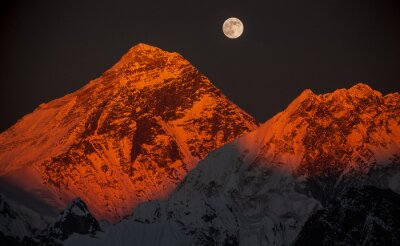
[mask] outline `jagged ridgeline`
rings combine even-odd
[[[132,220],[148,225],[166,225],[178,235],[176,240],[186,245],[289,245],[297,245],[355,245],[359,243],[365,245],[395,245],[400,239],[398,231],[399,222],[400,164],[400,93],[393,93],[385,96],[363,84],[358,84],[349,89],[341,89],[327,94],[317,95],[307,89],[285,109],[253,131],[212,152],[192,170],[167,201],[144,203],[135,210]],[[300,232],[301,237],[296,241]]]
[[[40,106],[0,135],[0,174],[4,183],[3,187],[15,187],[14,191],[19,190],[32,195],[36,199],[60,210],[76,197],[80,197],[98,219],[107,219],[114,222],[132,213],[134,207],[141,202],[150,200],[166,198],[191,169],[212,150],[232,141],[242,134],[254,129],[257,125],[256,121],[222,94],[210,81],[178,53],[172,53],[144,44],[138,44],[132,48],[110,69],[101,76],[75,92]]]
[[[396,93],[384,95],[363,84],[321,95],[305,90],[285,109],[260,126],[247,114],[231,102],[186,60],[176,53],[169,53],[154,47],[141,44],[134,47],[113,67],[101,76],[76,92],[43,105],[0,135],[0,168],[2,179],[9,191],[22,190],[36,198],[19,205],[6,199],[1,204],[1,242],[9,243],[81,245],[130,245],[134,242],[144,245],[393,245],[400,241],[399,229],[400,157],[400,94]],[[40,201],[64,211],[57,217],[46,217],[29,207],[33,201]],[[118,223],[111,225],[98,218],[106,218]]]

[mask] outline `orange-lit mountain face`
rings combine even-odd
[[[34,112],[25,116],[14,125],[0,135],[0,174],[7,183],[32,194],[55,207],[62,208],[75,197],[81,197],[88,205],[92,213],[98,218],[104,218],[114,221],[132,213],[134,207],[140,202],[165,198],[195,165],[212,150],[232,141],[240,135],[253,129],[258,125],[254,119],[227,99],[212,83],[179,54],[166,52],[160,49],[143,44],[139,44],[130,49],[121,60],[99,78],[92,81],[77,91],[45,104],[41,104]]]
[[[372,168],[379,168],[384,165],[400,163],[400,94],[396,92],[385,96],[363,84],[358,84],[347,90],[342,88],[331,93],[316,95],[310,90],[306,90],[297,98],[282,112],[278,114],[254,131],[246,135],[238,141],[241,151],[248,150],[258,154],[256,161],[285,170],[293,175],[305,178],[319,188],[312,191],[322,201],[326,200],[328,196],[334,195],[334,190],[341,178],[350,173],[366,174]],[[394,184],[393,189],[400,192],[400,184]]]
[[[278,114],[254,132],[249,134],[244,139],[257,135],[262,136],[261,142],[268,158],[272,163],[276,161],[287,163],[291,169],[296,168],[300,174],[311,176],[319,176],[329,171],[338,169],[342,170],[367,166],[380,163],[394,163],[400,161],[400,125],[400,93],[394,93],[384,96],[380,93],[363,84],[358,84],[347,90],[340,89],[331,93],[316,95],[310,90],[306,90],[289,105],[287,109]]]
[[[336,240],[349,244],[363,243],[377,245],[375,242],[386,242],[390,244],[398,242],[399,236],[396,229],[400,222],[392,219],[398,217],[398,205],[400,190],[400,95],[395,93],[384,96],[365,85],[359,84],[349,89],[340,89],[328,94],[316,95],[309,90],[305,91],[284,110],[253,131],[222,147],[211,152],[190,172],[167,201],[143,203],[134,212],[132,220],[156,225],[162,223],[169,224],[173,228],[179,228],[178,241],[186,245],[292,245],[308,219],[319,210],[325,211],[309,222],[303,235],[297,245],[315,245],[315,241],[326,241],[325,245],[330,245]],[[158,241],[170,239],[160,237]]]

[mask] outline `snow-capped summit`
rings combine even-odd
[[[59,99],[41,105],[33,112],[25,116],[14,125],[0,135],[0,176],[7,184],[34,195],[40,200],[62,210],[73,197],[81,197],[95,216],[99,219],[108,219],[114,221],[132,213],[134,207],[141,202],[150,200],[166,198],[191,169],[212,150],[232,141],[242,134],[254,129],[257,125],[256,121],[227,98],[202,74],[178,53],[172,53],[144,44],[140,44],[130,49],[115,65],[101,76],[80,89]]]
[[[61,214],[54,224],[49,227],[48,231],[45,236],[45,241],[60,241],[64,240],[74,233],[85,235],[93,235],[97,232],[101,230],[98,222],[91,214],[88,209],[86,205],[80,198],[75,198]]]
[[[279,164],[301,174],[317,176],[330,171],[344,172],[354,168],[362,168],[369,165],[381,163],[385,164],[399,162],[400,146],[399,142],[400,136],[399,122],[400,118],[400,97],[398,93],[389,94],[383,97],[380,92],[372,90],[368,85],[358,84],[347,90],[341,89],[322,95],[316,95],[307,89],[283,111],[265,123],[258,129],[240,139],[237,144],[243,149],[261,149],[263,158],[267,158],[266,162]]]
[[[310,216],[318,210],[323,208],[351,188],[358,190],[367,184],[382,189],[389,189],[400,194],[400,99],[397,93],[384,96],[365,85],[359,84],[347,90],[341,89],[328,94],[316,95],[307,89],[283,111],[254,130],[232,143],[213,151],[193,169],[166,202],[141,204],[135,211],[133,219],[137,221],[148,221],[161,224],[164,220],[181,229],[183,244],[212,245],[291,245]],[[395,217],[398,210],[387,210],[392,212],[389,216]]]
[[[400,137],[400,98],[398,92],[384,96],[365,85],[359,84],[349,89],[342,89],[326,94],[318,95],[307,89],[284,110],[253,131],[211,152],[192,170],[166,200],[144,202],[135,209],[133,214],[115,225],[89,233],[55,234],[48,242],[61,242],[65,245],[108,245],[112,244],[129,245],[138,241],[146,245],[286,245],[318,242],[328,246],[334,233],[339,243],[360,240],[367,244],[373,243],[398,242],[400,235],[395,231],[400,222],[391,218],[398,218],[398,204],[400,189]],[[79,199],[66,209],[59,221],[65,222],[66,214],[89,214]],[[380,237],[380,233],[388,235],[389,239]],[[358,216],[353,221],[352,215]],[[318,235],[312,235],[317,230]]]
[[[85,203],[79,198],[76,198],[70,202],[68,206],[64,209],[60,216],[59,221],[63,221],[65,220],[67,216],[71,215],[76,216],[86,216],[90,214],[90,213]]]
[[[189,65],[190,63],[185,59],[177,52],[167,52],[157,47],[152,46],[144,43],[139,43],[128,50],[115,65],[105,72],[108,73],[116,73],[121,72],[123,73],[125,69],[134,70],[132,69],[152,70],[156,67],[161,68],[161,69],[166,66],[183,65]],[[173,68],[169,68],[170,71],[173,71]]]
[[[16,242],[29,239],[47,228],[48,225],[52,222],[51,218],[43,217],[38,213],[32,210],[21,204],[15,202],[0,194],[0,242],[12,245],[13,242]]]

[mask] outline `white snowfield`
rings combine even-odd
[[[400,97],[398,93],[383,96],[362,83],[348,90],[338,90],[330,94],[318,95],[306,90],[283,111],[254,131],[245,135],[234,142],[212,152],[192,171],[188,175],[167,201],[161,202],[144,203],[136,209],[132,219],[149,223],[163,223],[167,221],[181,229],[184,239],[179,242],[185,245],[218,245],[239,243],[239,245],[291,245],[307,219],[318,209],[322,207],[328,196],[352,186],[372,185],[382,188],[388,188],[400,193],[400,128],[398,123],[400,119]]]
[[[39,214],[35,211],[28,208],[9,199],[3,195],[0,195],[0,232],[6,236],[10,236],[21,240],[25,237],[32,237],[36,232],[41,230],[45,230],[50,223],[54,221],[54,219],[50,217],[44,217]]]
[[[135,222],[131,220],[123,220],[122,222],[116,225],[111,225],[102,232],[97,233],[95,237],[84,235],[74,234],[67,239],[63,244],[72,246],[79,245],[94,245],[104,246],[113,245],[135,245],[150,246],[173,245],[181,245],[182,237],[179,233],[179,230],[167,223],[146,224]]]
[[[289,244],[295,237],[310,214],[320,206],[318,201],[301,193],[295,192],[296,184],[293,178],[289,175],[252,166],[241,158],[242,154],[231,144],[213,152],[193,171],[188,175],[184,183],[171,197],[168,201],[144,203],[136,209],[133,216],[122,221],[118,224],[108,226],[103,232],[97,233],[95,237],[83,236],[75,234],[65,241],[65,245],[127,245],[193,245],[210,243],[201,234],[208,232],[209,227],[215,228],[224,234],[235,235],[239,234],[239,244],[244,245],[263,245],[274,242]],[[211,237],[217,245],[225,241],[225,235],[215,235]]]
[[[278,114],[258,128],[233,142],[213,151],[190,172],[167,200],[146,202],[139,205],[131,216],[114,225],[105,226],[94,236],[74,234],[65,241],[66,245],[290,245],[295,241],[305,222],[332,197],[349,187],[368,185],[389,189],[399,193],[400,189],[400,126],[400,94],[390,94],[384,97],[365,85],[359,84],[348,90],[340,90],[324,95],[315,95],[309,90],[305,91],[284,111]]]

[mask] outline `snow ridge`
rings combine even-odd
[[[79,197],[86,202],[94,215],[99,219],[106,219],[115,222],[130,214],[139,203],[150,200],[165,199],[175,188],[191,169],[212,150],[232,141],[242,134],[254,129],[257,125],[255,120],[225,97],[210,81],[178,53],[172,53],[144,44],[140,44],[133,47],[123,56],[119,62],[101,76],[75,92],[45,104],[41,104],[33,113],[27,115],[6,131],[0,134],[0,179],[5,179],[13,186],[35,195],[55,208],[62,209],[75,197]]]

